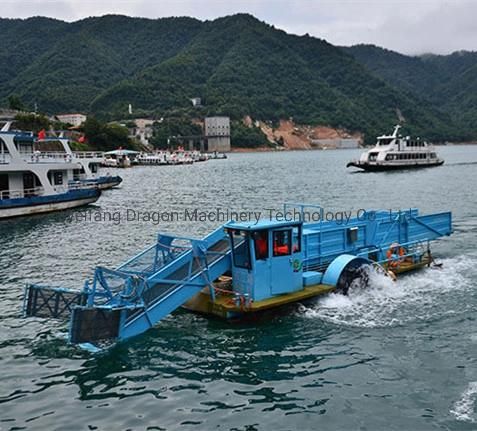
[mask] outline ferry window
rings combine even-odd
[[[265,231],[260,231],[254,232],[253,236],[254,240],[254,244],[255,256],[257,260],[263,260],[267,259],[269,255],[268,244],[268,230],[263,230]]]
[[[5,142],[0,138],[0,154],[9,154],[8,147],[7,147]]]
[[[97,173],[98,171],[98,165],[96,163],[92,163],[91,162],[90,167],[92,173]]]
[[[62,185],[63,183],[63,173],[61,172],[54,172],[53,179],[54,181],[54,185]]]
[[[298,226],[294,226],[292,230],[292,249],[293,253],[296,253],[301,251],[301,230]]]
[[[230,232],[230,237],[232,242],[234,265],[240,268],[251,269],[251,264],[249,244],[249,237],[247,233],[239,230],[234,230]]]
[[[431,158],[436,158],[436,153],[431,153]]]
[[[285,256],[291,254],[291,249],[290,245],[291,241],[291,230],[284,230],[280,231],[273,231],[273,256]]]
[[[379,153],[373,152],[369,154],[369,161],[376,161],[378,154]]]

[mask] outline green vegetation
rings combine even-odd
[[[93,113],[100,119],[127,118],[128,104],[132,104],[134,115],[157,115],[170,118],[194,118],[212,114],[229,115],[236,122],[246,114],[258,119],[275,121],[291,117],[298,123],[327,125],[365,133],[367,142],[374,141],[376,135],[390,130],[397,120],[398,109],[406,120],[406,132],[436,140],[477,139],[477,53],[457,53],[450,56],[409,57],[374,47],[362,46],[341,49],[315,37],[289,35],[244,13],[204,22],[189,18],[170,18],[154,20],[111,15],[86,19],[71,23],[38,17],[25,20],[0,19],[2,69],[0,73],[0,103],[22,102],[29,107],[36,103],[44,112],[81,111]],[[175,120],[156,127],[154,144],[160,148],[167,144],[167,136],[193,134],[185,123],[180,131],[173,124]],[[238,124],[232,140],[234,145],[251,145],[264,139],[255,129],[246,130]],[[103,132],[94,135],[98,146],[109,146]],[[124,132],[108,131],[110,138],[124,143]],[[192,108],[191,97],[201,97],[204,108]]]
[[[93,117],[89,117],[82,126],[82,130],[90,147],[95,150],[103,150],[105,151],[114,150],[120,147],[131,149],[137,149],[135,142],[128,138],[128,130],[126,127],[116,124],[108,124],[100,121]]]
[[[231,125],[231,143],[233,147],[253,148],[261,146],[269,146],[270,143],[260,128],[253,126],[249,127],[244,125],[241,121],[234,121]]]
[[[9,109],[21,111],[23,111],[25,110],[25,106],[23,104],[21,100],[18,96],[14,95],[10,95],[8,98],[8,105]]]
[[[49,130],[52,123],[45,115],[30,113],[20,113],[15,116],[15,127],[21,130],[32,131],[36,133],[42,129]]]
[[[150,141],[153,146],[159,149],[168,149],[170,144],[176,144],[181,142],[180,137],[187,136],[200,136],[203,134],[201,126],[193,123],[186,118],[171,117],[163,120],[164,121],[154,123],[153,128],[153,136]]]
[[[350,48],[343,48],[347,53],[351,54],[373,74],[398,90],[418,97],[422,106],[436,108],[443,112],[442,118],[446,123],[438,124],[435,130],[426,135],[432,139],[442,139],[445,135],[455,139],[472,140],[477,139],[477,52],[467,52],[463,51],[444,56],[431,54],[413,57],[404,55],[372,45],[357,45]]]

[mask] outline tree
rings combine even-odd
[[[23,103],[19,97],[15,95],[10,95],[8,98],[9,108],[13,110],[25,111],[25,107]]]
[[[36,133],[43,129],[49,129],[50,125],[50,120],[45,116],[40,114],[26,113],[20,113],[15,116],[15,127],[22,130],[32,131]]]
[[[111,124],[103,123],[93,117],[88,117],[82,127],[84,133],[88,142],[98,150],[112,150],[121,147],[134,149],[135,147],[134,143],[128,138],[128,129],[125,127],[118,124]]]

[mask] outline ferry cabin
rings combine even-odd
[[[3,218],[75,207],[96,201],[100,195],[96,184],[75,181],[78,177],[81,167],[72,153],[65,150],[62,142],[57,139],[49,139],[38,141],[32,133],[15,131],[1,130],[0,135],[0,218]]]
[[[79,176],[80,169],[77,163],[73,163],[73,156],[63,151],[40,151],[41,146],[30,133],[2,132],[0,136],[0,191],[3,199],[34,196],[46,194],[54,194],[67,189],[68,181],[75,180],[75,171]],[[13,145],[6,144],[10,140]]]

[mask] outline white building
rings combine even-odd
[[[201,104],[201,98],[199,97],[195,97],[190,99],[192,103],[193,107],[199,107],[203,106]]]
[[[230,138],[230,121],[229,117],[221,116],[217,116],[213,117],[205,117],[205,136],[207,144],[207,151],[218,151],[225,152],[230,151],[231,147]]]
[[[154,120],[139,118],[133,120],[135,124],[134,128],[130,129],[130,135],[137,138],[143,145],[149,145],[149,140],[153,135],[153,126]]]
[[[70,114],[62,114],[56,115],[56,118],[61,122],[70,124],[76,127],[80,126],[82,123],[86,121],[87,117],[86,115],[78,113],[72,113]]]

